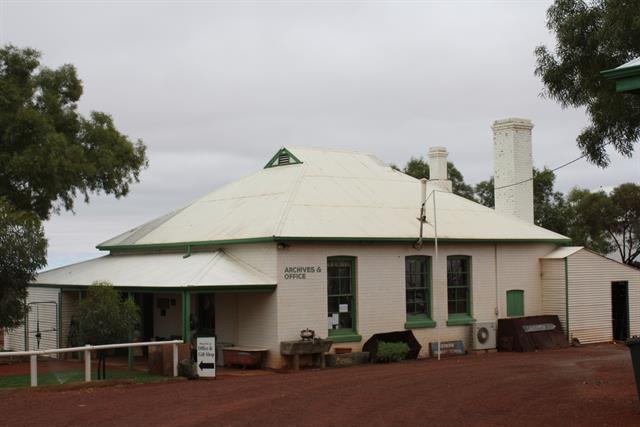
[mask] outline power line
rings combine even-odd
[[[558,170],[574,163],[578,161],[587,156],[587,154],[584,154],[579,157],[561,165],[553,169],[551,169],[551,172],[554,172]],[[518,182],[506,185],[499,187],[494,187],[494,191],[497,190],[506,188],[522,184],[529,181],[533,181],[534,177]]]

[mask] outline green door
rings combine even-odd
[[[511,290],[507,292],[507,317],[513,317],[524,316],[524,290]]]

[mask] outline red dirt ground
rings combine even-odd
[[[640,403],[636,392],[628,348],[624,345],[604,344],[536,353],[502,353],[433,360],[408,361],[389,365],[369,365],[350,368],[302,371],[298,373],[244,377],[222,376],[215,380],[182,381],[97,388],[0,391],[0,424],[12,426],[110,425],[165,426],[239,425],[279,426],[291,425],[326,426],[441,426],[445,425],[510,426],[640,426]]]

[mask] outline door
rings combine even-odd
[[[517,317],[524,316],[524,290],[508,290],[507,293],[507,317]]]
[[[629,336],[629,323],[628,300],[628,281],[611,282],[612,310],[612,315],[613,337],[614,340],[626,340]]]

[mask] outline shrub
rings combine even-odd
[[[408,345],[404,342],[390,342],[378,341],[377,358],[377,362],[383,363],[396,362],[400,361],[405,359],[410,350]]]

